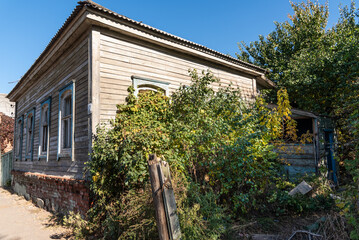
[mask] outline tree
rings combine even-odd
[[[290,21],[282,23],[276,23],[276,29],[265,38],[261,35],[258,40],[247,45],[243,42],[240,47],[240,51],[237,55],[239,59],[250,61],[267,69],[269,78],[273,80],[279,87],[286,87],[291,103],[296,107],[329,116],[334,120],[344,155],[358,156],[358,146],[354,146],[358,139],[357,120],[358,116],[357,109],[359,94],[359,36],[358,13],[354,2],[340,10],[341,16],[337,23],[330,29],[326,30],[328,15],[328,6],[308,1],[304,3],[291,3],[294,11],[293,15],[289,17]],[[272,90],[267,96],[271,101],[276,94]],[[354,151],[354,155],[348,153]]]
[[[14,119],[0,113],[0,137],[1,149],[0,147],[1,152],[0,153],[4,153],[5,148],[10,144],[12,146],[13,146],[14,128]]]
[[[326,29],[328,14],[328,6],[308,1],[304,3],[291,3],[294,11],[293,15],[289,16],[290,22],[276,23],[276,29],[265,38],[261,35],[258,40],[247,45],[244,43],[239,47],[240,51],[236,56],[240,59],[249,61],[269,70],[268,76],[280,87],[285,87],[288,91],[291,102],[297,107],[329,116],[335,121],[338,144],[337,160],[341,160],[339,164],[347,169],[345,182],[355,187],[353,192],[348,191],[345,206],[351,206],[352,211],[348,211],[348,222],[354,227],[351,233],[352,239],[359,239],[359,217],[356,210],[359,178],[358,166],[359,162],[359,51],[359,36],[358,13],[354,2],[340,10],[341,16],[337,23],[331,29]],[[271,101],[274,96],[274,91],[268,93],[268,97]]]
[[[333,28],[326,30],[329,13],[327,5],[307,1],[306,3],[291,3],[294,13],[285,23],[275,23],[276,27],[266,38],[260,35],[258,41],[252,42],[248,45],[244,43],[239,47],[240,51],[237,55],[239,59],[248,61],[268,69],[268,77],[276,83],[278,87],[285,87],[288,91],[291,102],[295,107],[338,118],[338,108],[341,108],[348,98],[353,95],[353,90],[358,91],[359,63],[359,44],[357,18],[355,5],[353,2],[350,8],[346,7],[341,10],[341,18]],[[268,94],[268,98],[273,100],[275,96],[274,90]]]

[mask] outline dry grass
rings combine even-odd
[[[233,224],[232,228],[233,234],[231,235],[231,239],[241,239],[245,240],[249,239],[292,240],[340,240],[345,240],[350,239],[347,231],[345,219],[339,213],[333,212],[328,213],[322,212],[320,213],[315,213],[304,216],[286,216],[278,218],[257,218],[247,222],[240,222]],[[318,225],[316,229],[311,231],[307,228],[314,224]]]

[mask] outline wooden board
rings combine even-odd
[[[34,142],[33,147],[33,161],[14,161],[14,170],[27,171],[45,174],[83,178],[83,172],[84,162],[88,160],[88,116],[87,112],[88,96],[88,39],[85,34],[74,44],[68,49],[63,52],[60,58],[54,60],[49,68],[36,78],[32,80],[32,86],[22,94],[17,103],[17,117],[24,115],[30,109],[35,108]],[[75,97],[75,109],[74,113],[75,117],[75,136],[75,147],[74,152],[76,161],[66,158],[57,161],[58,133],[59,90],[65,86],[72,80],[76,80]],[[38,152],[40,129],[40,108],[42,101],[46,100],[48,97],[52,97],[50,114],[49,145],[49,155],[48,162],[44,159],[38,160]],[[26,140],[23,136],[22,160],[24,158]],[[83,148],[87,145],[87,149]]]
[[[243,98],[251,99],[256,92],[256,86],[253,86],[253,78],[248,75],[222,66],[218,66],[210,62],[170,50],[162,48],[153,44],[143,42],[142,41],[119,35],[115,37],[113,33],[109,33],[102,29],[100,39],[100,117],[102,122],[115,117],[116,111],[116,104],[123,103],[128,94],[127,88],[132,85],[131,77],[133,75],[169,83],[170,93],[178,89],[181,84],[189,85],[191,81],[188,71],[190,69],[196,69],[200,72],[203,70],[210,70],[216,77],[220,78],[222,86],[226,86],[231,83],[235,87],[239,87],[243,94]],[[219,86],[216,82],[213,86],[216,90]]]

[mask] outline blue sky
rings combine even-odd
[[[289,0],[224,0],[220,1],[208,0],[183,0],[179,1],[161,0],[152,1],[146,0],[94,0],[98,3],[120,14],[186,39],[203,45],[226,54],[234,56],[237,51],[237,43],[243,41],[247,43],[257,40],[259,35],[266,35],[274,29],[274,21],[283,22],[292,11]],[[26,72],[65,21],[77,4],[76,0],[63,0],[59,1],[39,0],[34,1],[24,0],[13,1],[9,0],[0,0],[1,4],[0,11],[0,93],[9,93],[16,83],[8,84],[20,79]],[[330,14],[328,26],[332,26],[337,20],[339,15],[338,5],[349,5],[351,0],[328,0]],[[320,0],[320,4],[326,1]]]

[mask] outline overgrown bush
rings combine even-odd
[[[249,212],[267,208],[271,203],[270,198],[275,192],[282,191],[276,184],[284,182],[281,176],[281,163],[272,149],[284,139],[284,132],[295,137],[295,124],[290,117],[290,107],[286,91],[282,88],[278,93],[278,107],[269,111],[265,106],[265,102],[260,98],[254,103],[243,102],[239,90],[228,86],[213,90],[212,85],[219,81],[209,72],[203,72],[201,76],[195,71],[191,71],[192,83],[188,86],[182,86],[169,98],[159,93],[147,92],[134,96],[134,89],[130,87],[126,103],[119,105],[116,118],[109,126],[99,127],[93,144],[92,160],[86,164],[92,180],[91,185],[95,198],[88,215],[88,228],[99,237],[110,239],[156,239],[156,226],[150,191],[147,162],[149,154],[155,154],[169,162],[174,177],[173,181],[183,239],[217,239],[226,232],[227,226],[235,217]],[[285,204],[291,204],[289,199]]]

